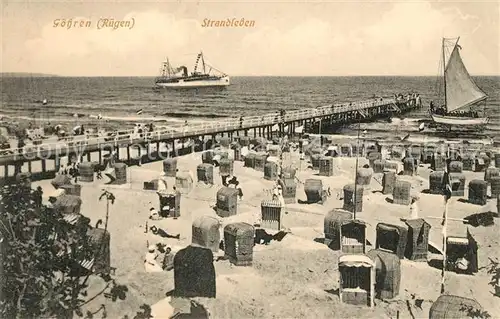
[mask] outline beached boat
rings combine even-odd
[[[207,64],[206,64],[202,51],[197,56],[193,72],[190,75],[186,66],[182,66],[175,68],[171,65],[168,59],[164,62],[162,64],[161,76],[156,79],[155,82],[156,87],[163,88],[181,89],[204,88],[211,88],[215,87],[222,88],[226,87],[230,85],[230,80],[229,76],[222,72]],[[201,61],[201,70],[198,72],[198,68]],[[207,67],[209,68],[207,73]]]
[[[461,46],[457,44],[460,38],[452,39],[443,38],[442,45],[442,49],[444,93],[444,105],[436,110],[431,103],[430,114],[434,123],[450,129],[455,126],[459,128],[468,129],[472,128],[477,129],[483,128],[489,121],[489,117],[480,117],[471,109],[487,99],[487,95],[482,91],[472,79],[465,66],[460,55]],[[446,64],[445,53],[447,49],[452,49]]]

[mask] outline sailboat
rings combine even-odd
[[[461,47],[458,43],[460,38],[452,39],[443,38],[442,43],[442,55],[444,75],[443,77],[444,85],[444,106],[439,110],[434,110],[432,106],[430,111],[433,123],[444,126],[450,129],[455,125],[463,129],[481,129],[489,122],[489,118],[473,116],[472,107],[477,105],[487,99],[487,95],[481,90],[473,80],[467,70],[462,60],[460,53]],[[450,40],[452,46],[450,55],[447,62],[445,60],[445,49],[450,47]]]
[[[155,83],[157,87],[164,88],[182,89],[216,87],[222,88],[230,85],[230,80],[229,76],[206,63],[202,51],[197,56],[193,71],[190,75],[186,66],[181,66],[176,68],[171,65],[169,59],[162,63],[161,76],[156,79]],[[201,61],[201,70],[198,72],[198,66]],[[207,67],[210,69],[207,71]]]

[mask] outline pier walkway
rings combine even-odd
[[[403,113],[418,108],[414,99],[398,101],[393,98],[376,98],[359,102],[335,104],[300,110],[286,111],[283,117],[278,112],[257,116],[249,116],[242,118],[230,118],[207,123],[190,125],[176,129],[164,129],[156,128],[153,132],[149,132],[138,135],[132,130],[115,131],[112,136],[96,136],[77,140],[36,145],[28,145],[20,149],[8,149],[0,151],[0,166],[4,166],[5,177],[9,177],[9,164],[18,167],[27,162],[30,168],[33,161],[42,161],[42,170],[45,170],[45,160],[52,159],[56,161],[56,167],[59,158],[73,154],[86,155],[89,159],[92,152],[99,152],[99,162],[101,162],[101,151],[136,145],[157,143],[159,148],[159,142],[171,144],[174,149],[176,140],[183,140],[197,138],[204,140],[207,136],[215,139],[216,135],[239,136],[263,136],[270,137],[272,133],[277,131],[281,134],[295,134],[300,126],[313,127],[319,123],[326,126],[330,125],[355,123],[360,120],[367,120],[378,117],[387,116],[393,113]]]

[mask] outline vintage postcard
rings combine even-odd
[[[500,16],[500,1],[262,1],[69,1],[1,0],[0,129],[0,318],[218,318],[500,318]]]

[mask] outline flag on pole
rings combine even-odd
[[[139,115],[143,113],[143,109],[138,109],[140,110],[136,111],[136,114]]]

